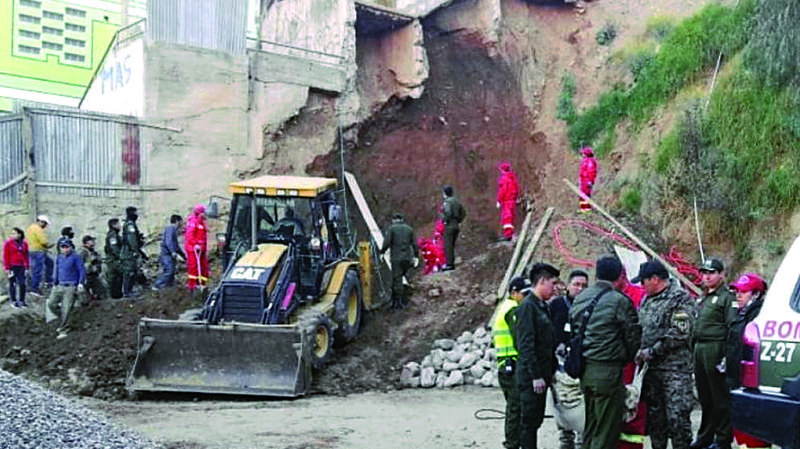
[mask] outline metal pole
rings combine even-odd
[[[694,200],[694,214],[696,230],[698,241],[698,245],[701,258],[701,261],[705,262],[703,247],[699,225],[696,197],[695,195]]]

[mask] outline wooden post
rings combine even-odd
[[[38,201],[38,193],[36,184],[35,167],[33,163],[35,159],[34,155],[35,149],[33,138],[33,131],[31,113],[29,109],[25,107],[22,111],[22,127],[21,131],[24,157],[24,168],[27,179],[25,191],[30,202],[31,222],[34,222],[39,214]]]
[[[517,266],[514,271],[514,276],[520,276],[530,261],[536,246],[543,233],[546,226],[554,211],[554,207],[548,207],[531,241],[527,247],[524,255]]]
[[[522,226],[518,241],[516,242],[513,254],[497,292],[497,298],[502,299],[505,295],[512,274],[515,270],[521,250],[527,236],[527,232],[530,225],[533,209],[529,207]]]
[[[595,202],[587,196],[577,187],[568,180],[563,178],[563,182],[572,190],[582,198],[590,203],[589,204],[615,225],[641,248],[651,256],[662,263],[670,273],[681,281],[686,287],[699,296],[702,295],[702,291],[647,245]]]

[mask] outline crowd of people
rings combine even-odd
[[[647,434],[654,449],[666,449],[669,442],[674,449],[730,449],[733,442],[750,447],[770,446],[732,428],[730,390],[740,386],[739,365],[742,358],[742,337],[746,324],[757,316],[768,284],[757,274],[747,273],[728,285],[723,260],[711,257],[700,264],[704,293],[699,299],[690,296],[659,260],[642,263],[636,276],[629,281],[623,265],[615,255],[601,256],[595,263],[596,281],[590,286],[588,273],[581,270],[571,271],[566,286],[559,280],[560,270],[547,263],[534,263],[527,275],[512,279],[507,298],[498,304],[492,324],[499,382],[506,400],[505,448],[537,448],[537,431],[543,421],[547,391],[558,397],[558,378],[564,379],[563,362],[567,350],[579,340],[585,367],[578,379],[585,409],[581,428],[559,427],[560,449],[641,449]],[[702,411],[702,420],[697,434],[693,438],[690,419],[696,388]],[[629,403],[631,390],[625,387],[641,374],[641,396]]]
[[[74,242],[75,234],[71,226],[64,226],[55,244],[51,243],[46,230],[52,223],[47,215],[39,215],[26,231],[15,227],[3,247],[3,268],[9,280],[9,294],[12,305],[18,308],[27,307],[26,294],[42,298],[46,288],[50,286],[45,305],[45,320],[56,327],[59,339],[66,338],[69,325],[69,318],[76,301],[89,304],[105,298],[135,298],[149,282],[141,266],[150,258],[144,250],[144,236],[137,226],[138,211],[135,206],[126,207],[124,220],[110,218],[107,223],[108,229],[105,237],[104,256],[96,248],[96,237],[83,235],[79,249]],[[174,286],[178,260],[186,262],[188,290],[202,289],[208,284],[209,274],[207,241],[208,233],[204,205],[196,205],[187,219],[184,233],[184,218],[179,215],[172,215],[162,234],[159,259],[161,271],[151,286],[155,290]],[[184,238],[183,249],[177,240],[182,231]],[[50,254],[51,249],[56,252],[54,259]]]

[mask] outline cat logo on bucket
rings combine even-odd
[[[244,280],[257,281],[260,277],[267,269],[262,268],[244,267],[235,267],[231,272],[228,279]]]

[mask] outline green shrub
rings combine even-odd
[[[680,153],[679,141],[677,129],[666,136],[661,142],[657,151],[653,167],[656,173],[663,176],[667,174],[674,161],[676,161]]]
[[[577,114],[574,104],[574,99],[576,91],[575,79],[571,73],[563,74],[561,81],[561,87],[562,87],[557,106],[557,118],[565,121],[569,124],[575,121]]]
[[[640,210],[642,203],[641,193],[638,187],[631,187],[626,190],[622,196],[621,201],[621,208],[625,211],[631,214],[638,214]]]
[[[607,23],[597,32],[596,37],[596,42],[600,45],[610,45],[617,36],[617,32],[615,27],[613,24]]]
[[[744,54],[746,64],[760,80],[773,87],[795,86],[800,88],[800,26],[800,3],[796,0],[762,0],[756,10],[751,42]]]

